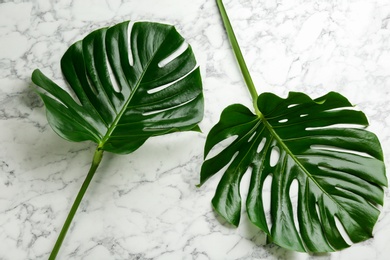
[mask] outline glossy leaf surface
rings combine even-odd
[[[253,223],[269,235],[273,242],[283,247],[298,251],[327,252],[341,249],[349,246],[335,222],[340,221],[350,239],[355,243],[372,237],[372,231],[379,215],[378,205],[382,205],[384,194],[382,186],[387,186],[382,150],[376,136],[364,128],[368,123],[365,115],[360,111],[356,111],[347,99],[337,93],[332,92],[314,100],[304,94],[291,92],[285,100],[271,93],[261,94],[257,100],[258,109],[261,113],[256,115],[243,105],[231,105],[224,110],[218,123],[213,127],[208,136],[205,147],[205,159],[215,146],[229,138],[233,141],[225,148],[214,156],[205,160],[201,170],[201,184],[226,166],[212,202],[214,209],[230,223],[237,226],[240,220],[241,208],[240,182],[246,171],[251,168],[250,186],[246,204],[248,216]],[[267,223],[263,194],[264,183],[267,176],[271,176],[271,221]],[[294,179],[298,182],[298,201],[295,207],[292,202],[290,191]]]
[[[90,140],[98,144],[99,149],[116,153],[129,153],[137,149],[150,137],[177,131],[198,130],[197,124],[203,118],[203,101],[201,77],[192,49],[172,26],[158,23],[142,22],[131,23],[125,22],[111,27],[96,30],[71,46],[62,57],[61,66],[65,78],[74,92],[75,98],[62,89],[38,70],[33,71],[32,81],[50,94],[39,93],[46,105],[48,121],[56,133],[70,141],[81,141]]]

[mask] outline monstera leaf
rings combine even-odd
[[[255,115],[247,108],[241,105],[232,105],[224,110],[218,123],[209,133],[205,147],[205,156],[220,142],[230,137],[235,137],[233,142],[217,155],[205,161],[201,170],[201,184],[228,164],[212,201],[214,207],[227,221],[236,226],[239,224],[241,210],[240,181],[247,169],[252,169],[248,198],[246,202],[247,212],[251,221],[270,236],[273,242],[281,246],[298,251],[327,252],[349,247],[335,224],[337,217],[352,241],[359,242],[372,237],[372,230],[379,214],[378,205],[382,205],[384,193],[381,187],[387,185],[381,147],[375,135],[367,130],[355,127],[349,129],[344,125],[367,126],[367,119],[362,112],[354,110],[348,100],[339,94],[333,92],[314,100],[301,93],[291,93],[286,100],[269,93],[260,94],[257,102],[260,115]],[[272,176],[271,193],[271,229],[267,224],[262,193],[266,176]],[[291,185],[294,180],[298,181],[297,227],[294,222],[293,206],[290,196]],[[276,153],[278,158],[274,163],[271,159],[272,153]]]
[[[237,226],[240,220],[241,208],[240,183],[247,170],[251,170],[250,186],[246,204],[246,208],[250,221],[266,233],[271,241],[285,248],[298,251],[321,252],[329,252],[345,248],[349,246],[344,236],[348,235],[352,242],[359,242],[372,237],[372,231],[379,215],[379,208],[383,203],[384,192],[382,187],[387,185],[381,146],[376,136],[364,128],[369,124],[363,113],[354,109],[348,100],[340,94],[332,92],[322,97],[313,100],[303,93],[290,93],[286,100],[269,93],[258,95],[223,4],[221,0],[216,0],[224,25],[252,99],[255,113],[241,104],[228,106],[222,113],[220,120],[211,130],[205,144],[205,160],[201,169],[200,185],[216,173],[222,171],[223,175],[218,185],[212,204],[216,211],[230,223]],[[268,222],[264,205],[268,204],[263,194],[265,180],[271,178],[271,218]],[[213,147],[232,142],[215,156],[211,155]],[[298,183],[297,202],[295,206],[292,200],[294,183]]]
[[[192,130],[196,128],[203,115],[203,101],[201,85],[201,79],[191,47],[183,48],[184,40],[173,26],[155,23],[139,22],[133,24],[129,35],[129,22],[125,22],[109,28],[105,28],[92,32],[81,41],[76,42],[66,52],[61,61],[61,67],[64,75],[70,86],[77,96],[76,100],[37,70],[33,71],[32,81],[52,95],[40,94],[47,108],[47,116],[50,124],[54,131],[64,138],[71,141],[79,141],[90,140],[97,143],[101,150],[117,153],[129,153],[137,149],[150,137],[180,130]]]
[[[148,138],[177,131],[199,130],[197,125],[203,116],[203,99],[201,78],[192,49],[172,26],[157,23],[141,22],[132,23],[124,22],[109,28],[102,28],[91,33],[82,40],[75,43],[65,53],[61,61],[61,67],[65,78],[74,93],[74,97],[37,70],[32,73],[32,81],[47,92],[38,92],[46,106],[49,124],[57,134],[68,140],[76,142],[90,140],[97,144],[90,171],[73,205],[49,259],[55,259],[73,217],[102,158],[103,151],[124,154],[131,153],[142,145]]]

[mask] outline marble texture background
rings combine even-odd
[[[227,226],[213,211],[210,204],[218,179],[214,178],[199,189],[194,186],[198,183],[206,134],[217,121],[222,110],[231,103],[241,103],[251,106],[251,100],[235,61],[214,0],[128,0],[68,0],[52,1],[2,0],[0,5],[0,259],[43,259],[47,258],[89,167],[94,148],[91,143],[70,143],[59,138],[48,126],[43,105],[31,87],[31,72],[37,67],[64,87],[59,66],[60,57],[69,46],[92,30],[127,20],[147,20],[173,24],[192,46],[200,66],[204,83],[205,117],[200,125],[204,133],[180,133],[152,139],[134,153],[126,156],[106,154],[73,222],[59,255],[59,259],[319,259],[388,259],[390,252],[390,196],[387,190],[382,214],[374,230],[374,238],[337,253],[317,255],[290,252],[273,245],[265,245],[265,236],[243,216],[240,227],[236,229]],[[282,1],[276,0],[228,0],[225,4],[259,93],[268,91],[285,97],[289,91],[302,91],[315,98],[332,90],[342,93],[367,114],[371,125],[369,129],[377,134],[383,146],[387,168],[390,164],[390,2],[386,0],[317,0],[313,1],[301,0]]]

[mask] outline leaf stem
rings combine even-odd
[[[52,260],[56,259],[56,257],[68,230],[75,214],[89,185],[102,159],[103,154],[103,150],[98,147],[95,151],[91,166],[89,171],[72,206],[59,235],[51,253],[48,260]]]
[[[234,52],[240,68],[248,89],[250,93],[252,98],[255,111],[257,115],[261,115],[261,113],[258,109],[257,104],[257,100],[258,94],[255,87],[252,79],[248,69],[242,53],[237,40],[233,29],[227,14],[224,6],[222,0],[216,0],[226,31]]]

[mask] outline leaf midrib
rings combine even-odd
[[[102,148],[107,141],[108,141],[116,127],[126,110],[133,97],[138,89],[139,86],[143,79],[145,74],[149,67],[151,63],[154,59],[156,54],[158,52],[165,41],[166,37],[165,37],[161,44],[158,47],[144,68],[139,78],[134,86],[133,90],[129,96],[127,100],[122,107],[120,111],[116,116],[114,120],[108,129],[105,135],[99,143],[98,145],[98,149],[102,149]]]
[[[274,130],[273,127],[268,121],[262,113],[259,117],[259,118],[263,123],[271,134],[282,147],[286,152],[294,161],[308,177],[311,180],[315,183],[320,190],[336,204],[340,207],[344,209],[327,191],[323,189],[323,188],[316,180],[310,172],[304,167],[296,156],[291,151],[288,147],[280,137]]]

